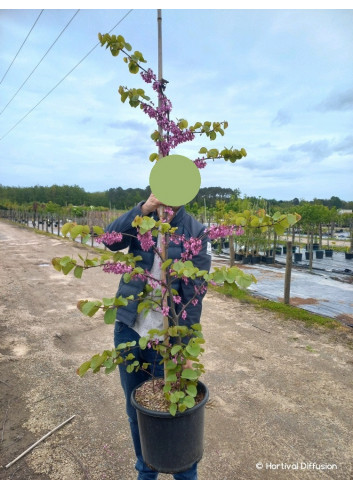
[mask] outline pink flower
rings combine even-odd
[[[201,251],[202,247],[202,243],[201,239],[191,237],[188,241],[184,239],[183,245],[185,250],[186,251],[181,254],[181,256],[184,260],[188,260],[199,253]]]
[[[233,225],[229,226],[225,225],[214,225],[209,228],[206,231],[210,239],[213,240],[220,238],[223,238],[233,234],[235,226]]]
[[[148,231],[144,234],[137,233],[137,237],[140,242],[141,248],[145,251],[147,251],[155,244],[153,240],[151,231]]]
[[[182,313],[182,315],[181,315],[183,320],[185,320],[187,317],[187,313],[185,309]]]
[[[200,169],[204,168],[207,164],[205,160],[205,158],[196,158],[198,159],[194,160],[195,165]]]
[[[162,312],[163,316],[168,316],[169,312],[169,306],[163,306],[162,308]]]
[[[130,273],[133,269],[131,266],[124,263],[118,262],[108,262],[103,265],[103,271],[107,273],[122,274],[126,273]]]
[[[173,298],[174,303],[179,304],[181,303],[181,297],[178,295],[174,295]]]
[[[122,233],[118,233],[114,231],[110,233],[107,232],[95,238],[96,243],[104,243],[107,245],[111,245],[122,241],[123,237]]]

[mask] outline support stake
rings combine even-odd
[[[4,467],[7,469],[8,468],[28,453],[34,448],[41,442],[51,435],[53,433],[59,429],[70,421],[76,416],[74,415],[68,419],[49,432],[45,435],[39,440],[32,445],[15,459]]]

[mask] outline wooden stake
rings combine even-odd
[[[41,442],[51,435],[53,433],[59,429],[70,421],[76,416],[74,415],[68,419],[49,432],[31,446],[10,463],[5,466],[6,470],[8,468],[20,459],[34,448]]]

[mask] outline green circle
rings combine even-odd
[[[171,155],[160,159],[156,162],[151,171],[149,181],[151,190],[157,199],[167,206],[179,206],[184,205],[191,201],[197,194],[201,185],[201,176],[199,170],[193,161],[186,157],[178,155]]]

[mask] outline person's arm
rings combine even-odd
[[[142,201],[132,209],[116,219],[106,227],[105,232],[109,233],[114,232],[121,233],[125,233],[131,236],[124,236],[121,242],[110,245],[104,244],[112,251],[117,251],[129,247],[132,237],[136,236],[137,232],[136,228],[132,227],[131,223],[132,223],[136,216],[148,215],[154,212],[161,204],[161,203],[152,193],[146,201]]]

